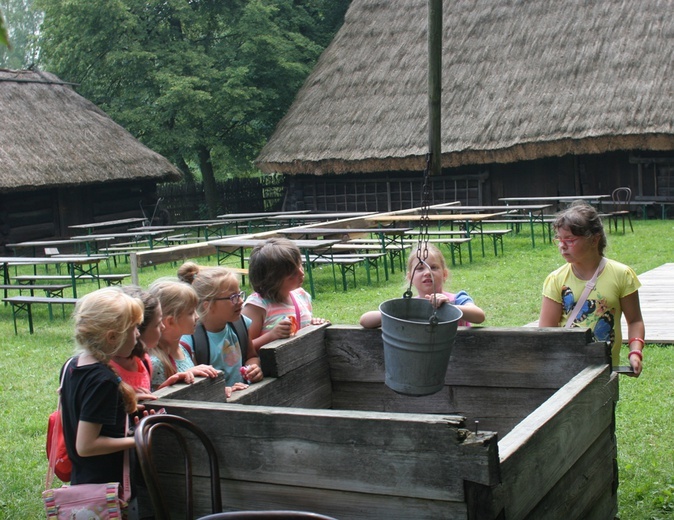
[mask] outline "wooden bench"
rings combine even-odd
[[[47,297],[63,297],[63,290],[71,287],[70,284],[32,284],[28,285],[24,284],[0,284],[0,289],[4,289],[4,297],[8,297],[8,291],[13,290],[18,290],[21,296],[23,291],[30,291],[30,296],[34,296],[34,290],[44,290]]]
[[[453,238],[449,237],[445,238],[429,238],[428,243],[443,245],[447,246],[450,252],[452,264],[454,267],[456,263],[455,253],[458,253],[459,263],[462,264],[462,250],[461,248],[463,244],[467,244],[469,251],[469,258],[472,263],[472,254],[471,245],[472,237],[466,237],[464,232],[460,232],[465,236],[458,238]],[[405,243],[411,247],[418,245],[418,240],[405,239]]]
[[[57,304],[64,305],[73,305],[79,300],[75,298],[57,297],[16,296],[12,297],[3,298],[3,301],[12,305],[12,309],[15,334],[18,334],[17,323],[17,315],[22,312],[26,312],[28,316],[30,335],[34,332],[32,309],[32,305],[37,304],[48,304],[50,311],[50,319],[52,318],[51,305]]]
[[[105,282],[107,286],[116,285],[121,285],[124,279],[128,278],[131,274],[103,274],[98,276],[88,275],[81,275],[75,278],[78,280],[103,281]],[[43,280],[48,281],[71,281],[71,275],[19,275],[14,277],[14,280],[20,282],[26,282],[30,284],[34,282]]]
[[[405,251],[411,247],[410,244],[397,242],[387,244],[385,248],[382,247],[381,239],[371,238],[353,238],[344,243],[332,245],[333,250],[345,249],[344,246],[359,246],[360,249],[366,250],[372,250],[387,251],[389,254],[391,262],[391,273],[394,273],[395,258],[397,257],[399,260],[401,270],[405,270],[404,261]]]
[[[357,264],[362,263],[366,266],[367,283],[371,285],[371,277],[370,268],[374,267],[376,271],[377,282],[379,282],[379,260],[387,256],[385,252],[377,253],[363,253],[343,254],[341,253],[330,256],[320,255],[310,255],[310,261],[314,264],[331,264],[339,266],[342,276],[343,287],[345,291],[347,290],[346,277],[347,272],[351,271],[354,278],[354,288],[356,285],[356,277],[355,268]],[[388,279],[388,274],[385,270],[387,281]]]
[[[512,229],[483,229],[481,232],[482,235],[490,237],[492,239],[494,250],[495,256],[498,256],[497,250],[497,244],[501,243],[500,244],[502,254],[504,253],[503,236],[507,235],[513,231]]]
[[[353,274],[354,287],[356,287],[356,278],[355,269],[356,265],[364,261],[364,258],[358,256],[346,255],[320,256],[322,255],[309,255],[309,261],[314,265],[321,264],[335,266],[339,267],[342,277],[342,282],[343,290],[347,291],[347,273],[350,272]],[[335,278],[335,291],[337,288],[336,276]]]

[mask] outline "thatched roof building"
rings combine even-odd
[[[607,0],[600,2],[581,0],[522,0],[504,3],[491,0],[443,0],[442,159],[443,168],[480,164],[507,163],[568,155],[599,154],[620,150],[674,151],[674,0]],[[427,0],[353,0],[343,25],[299,93],[295,101],[256,161],[264,172],[303,174],[406,171],[422,171],[428,146],[427,49]]]
[[[144,206],[157,200],[156,187],[157,182],[181,179],[181,172],[165,158],[145,146],[93,104],[75,92],[74,87],[48,72],[14,71],[0,69],[0,252],[7,253],[6,245],[27,240],[70,236],[71,225],[141,216]]]
[[[146,147],[92,103],[76,93],[72,87],[52,74],[41,72],[0,70],[0,192],[80,185],[123,180],[149,180],[160,181],[181,179],[181,173],[167,159]]]

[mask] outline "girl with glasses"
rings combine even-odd
[[[203,357],[215,368],[224,372],[226,383],[226,395],[230,396],[232,391],[248,388],[246,383],[254,383],[263,379],[260,361],[246,331],[250,326],[250,320],[242,315],[242,308],[246,293],[240,290],[239,279],[236,273],[223,267],[214,267],[200,266],[192,262],[187,262],[178,269],[178,278],[191,285],[197,295],[198,303],[196,308],[199,316],[197,330],[182,337],[181,341],[192,349],[197,360]]]
[[[326,323],[325,319],[312,317],[312,309],[311,296],[301,287],[304,279],[304,274],[301,251],[293,242],[284,238],[271,238],[254,248],[249,258],[249,274],[250,282],[255,291],[247,300],[243,309],[243,314],[252,320],[249,333],[256,351],[266,344],[277,339],[287,338],[301,328],[306,326]]]
[[[553,224],[556,236],[554,241],[566,263],[548,275],[543,285],[543,298],[539,321],[539,327],[550,327],[565,326],[584,290],[588,281],[598,272],[596,284],[578,310],[572,326],[592,328],[595,341],[609,342],[612,348],[612,364],[618,367],[620,359],[620,348],[623,341],[621,327],[621,315],[625,316],[628,327],[628,360],[634,371],[635,377],[640,375],[642,367],[645,328],[639,302],[638,289],[641,285],[634,271],[629,267],[614,260],[607,259],[603,262],[607,239],[601,220],[595,208],[583,201],[577,201],[568,208],[557,215]]]

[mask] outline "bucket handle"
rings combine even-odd
[[[424,264],[429,271],[431,275],[432,280],[433,294],[433,299],[436,300],[437,298],[435,295],[435,287],[434,278],[432,270],[425,260],[418,258],[419,261],[412,271],[412,275],[410,277],[409,285],[407,290],[403,294],[403,299],[411,299],[413,295],[411,288],[412,288],[412,281],[414,274],[414,272],[419,265],[420,264]],[[435,305],[436,301],[432,301],[432,306],[433,312],[429,319],[429,323],[432,327],[436,325],[440,322],[437,316],[437,306]]]

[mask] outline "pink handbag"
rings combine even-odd
[[[126,502],[120,498],[120,484],[115,482],[104,484],[86,484],[67,486],[55,489],[45,490],[42,495],[45,504],[46,516],[48,520],[90,519],[121,519],[125,517]]]

